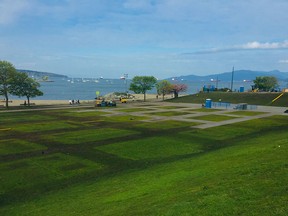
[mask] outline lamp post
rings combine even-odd
[[[127,97],[128,99],[128,94],[127,83],[128,75],[126,72],[124,75],[125,85],[126,90],[125,88]]]
[[[233,92],[233,88],[234,76],[234,67],[233,65],[232,73],[231,86],[231,92]]]

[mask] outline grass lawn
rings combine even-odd
[[[148,108],[144,108],[140,107],[142,108],[132,108],[126,109],[128,108],[124,109],[120,109],[116,111],[123,112],[138,112],[147,111],[151,111],[151,107],[150,109]]]
[[[202,92],[196,94],[170,99],[167,101],[178,103],[196,103],[201,104],[205,103],[206,99],[209,98],[214,102],[218,102],[220,98],[222,102],[226,102],[235,104],[242,103],[247,103],[251,105],[277,106],[287,107],[288,95],[288,93],[284,93],[284,95],[279,98],[279,99],[272,103],[273,99],[274,99],[282,93],[280,92],[245,92],[241,93],[235,92],[213,92],[205,93],[207,92]]]
[[[121,123],[123,122],[127,123],[128,122],[145,120],[149,119],[149,117],[143,116],[139,116],[127,114],[123,114],[125,115],[114,115],[105,117],[105,121],[110,122],[117,122]]]
[[[150,113],[151,115],[166,116],[176,116],[190,114],[193,112],[189,112],[183,111],[185,112],[171,111],[166,111],[168,112],[164,111],[166,112],[154,112]]]
[[[187,142],[186,137],[171,137],[161,137],[141,138],[140,140],[136,140],[128,141],[97,147],[97,149],[101,150],[108,153],[116,155],[123,158],[127,158],[135,160],[152,159],[168,158],[172,156],[187,154],[198,153],[202,151],[201,146],[197,143]]]
[[[42,131],[57,130],[62,129],[73,128],[80,127],[75,125],[77,124],[69,124],[69,122],[61,122],[63,121],[58,122],[52,121],[53,122],[43,121],[45,122],[30,123],[32,122],[26,123],[24,123],[13,128],[13,130],[17,131],[26,132],[31,132],[35,131],[39,132]]]
[[[48,120],[51,120],[56,119],[51,116],[48,116],[36,114],[32,112],[28,111],[29,112],[23,112],[22,114],[14,113],[15,112],[9,113],[0,113],[0,116],[1,122],[6,123],[3,125],[7,125],[10,123],[30,122],[32,122],[38,121],[44,122]],[[14,117],[17,116],[17,118]]]
[[[206,115],[194,117],[189,117],[189,119],[194,119],[201,120],[212,121],[217,122],[233,119],[238,117],[231,116],[221,115],[216,115],[210,114],[212,115],[208,114],[210,115]]]
[[[197,109],[194,109],[190,111],[194,111],[197,112],[195,111],[200,112],[213,112],[220,111],[220,109],[216,109],[206,108],[201,108]]]
[[[205,129],[190,128],[195,123],[176,121],[143,122],[141,118],[130,120],[130,114],[113,118],[100,115],[95,110],[80,112],[81,109],[74,114],[70,111],[33,111],[33,117],[29,117],[28,112],[0,113],[1,117],[6,118],[12,130],[0,130],[0,174],[0,215],[46,215],[126,215],[240,215],[287,215],[288,211],[287,183],[288,179],[288,115],[275,116]],[[36,130],[41,121],[46,122],[40,131]],[[215,115],[218,121],[225,115]],[[30,123],[32,129],[23,129]],[[207,115],[211,121],[213,113]]]
[[[156,108],[165,109],[169,109],[167,110],[172,109],[178,109],[185,108],[187,107],[175,106],[159,106]]]
[[[113,138],[126,136],[137,133],[132,131],[127,130],[110,128],[100,128],[98,129],[82,130],[78,130],[69,132],[55,133],[52,135],[47,136],[47,139],[51,142],[57,142],[65,144],[80,144],[90,142],[95,142],[100,140],[104,140],[108,138]]]
[[[0,142],[0,155],[6,155],[18,153],[27,152],[38,150],[38,151],[47,149],[47,147],[34,143],[23,140],[15,139],[1,139]]]
[[[265,112],[253,111],[235,111],[233,112],[228,114],[230,114],[244,116],[256,116],[258,115],[265,114]]]
[[[139,122],[137,125],[137,127],[142,128],[146,128],[151,130],[155,129],[159,130],[168,129],[173,129],[185,128],[198,125],[202,123],[194,122],[186,122],[171,120],[163,120],[165,121],[161,121],[145,122]]]

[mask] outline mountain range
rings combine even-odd
[[[256,77],[261,76],[272,76],[276,77],[279,81],[287,81],[288,83],[288,72],[281,72],[278,70],[268,71],[263,71],[241,70],[235,70],[233,74],[233,80],[236,81],[253,81]],[[188,75],[176,77],[172,77],[168,78],[169,80],[173,79],[178,80],[199,81],[208,81],[212,80],[231,81],[232,79],[232,71],[230,72],[226,72],[222,73],[203,76],[195,75]],[[44,72],[35,71],[31,70],[17,69],[17,71],[27,73],[31,78],[31,76],[36,77],[40,77],[47,76],[53,78],[51,77],[69,78],[65,75],[57,74],[56,73]]]
[[[288,72],[281,72],[278,70],[268,71],[261,71],[241,70],[235,70],[233,74],[233,80],[236,81],[242,81],[246,80],[247,81],[251,81],[255,80],[256,77],[263,76],[272,76],[276,77],[279,81],[288,81]],[[232,70],[231,72],[227,72],[218,74],[206,75],[207,76],[189,75],[182,76],[176,77],[172,77],[168,79],[171,79],[183,80],[196,81],[206,81],[213,80],[230,81],[232,80]]]
[[[49,77],[53,77],[68,78],[66,77],[68,76],[59,74],[47,72],[42,72],[30,70],[21,69],[17,69],[18,73],[19,72],[27,73],[29,77],[45,77],[45,76]]]

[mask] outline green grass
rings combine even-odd
[[[220,111],[220,109],[216,109],[206,108],[200,108],[198,109],[194,109],[190,111],[201,112],[215,112]]]
[[[74,128],[79,127],[81,126],[77,126],[74,124],[69,124],[69,122],[46,122],[48,121],[40,123],[32,123],[34,124],[28,123],[24,123],[20,125],[16,126],[18,127],[13,128],[15,131],[28,132],[38,131],[37,132],[43,131],[56,130],[70,128]]]
[[[57,142],[65,144],[77,144],[81,145],[83,143],[101,141],[99,140],[104,140],[108,138],[124,137],[130,135],[137,133],[129,130],[118,129],[108,128],[98,128],[100,129],[80,130],[68,132],[56,133],[47,137],[48,140],[52,142]]]
[[[34,143],[23,140],[13,139],[1,139],[0,142],[0,155],[16,154],[17,153],[28,152],[35,151],[46,150],[47,148],[47,147]]]
[[[51,120],[56,119],[51,116],[42,115],[40,114],[36,114],[30,111],[26,112],[24,112],[20,114],[16,112],[8,113],[0,113],[0,118],[3,123],[4,121],[6,126],[7,125],[11,123],[16,123],[27,122],[27,121],[31,122],[40,121],[44,122],[48,120]]]
[[[145,108],[141,108],[143,107],[139,108],[132,108],[126,109],[128,108],[124,109],[120,109],[116,111],[123,112],[140,112],[147,111],[151,111],[151,109]]]
[[[167,111],[169,112],[163,111],[165,112],[153,112],[149,113],[152,115],[165,116],[178,116],[182,115],[191,114],[191,112],[187,112],[183,111],[185,112],[171,111]]]
[[[137,127],[140,128],[146,128],[151,130],[155,129],[160,130],[167,129],[171,129],[175,128],[176,129],[189,127],[194,126],[201,124],[202,123],[194,122],[186,122],[171,120],[163,120],[165,121],[160,121],[146,122],[142,122],[137,124]]]
[[[110,154],[113,154],[123,158],[126,158],[135,160],[152,159],[156,159],[165,158],[178,155],[197,153],[201,152],[201,146],[197,143],[191,142],[187,142],[187,139],[179,137],[175,138],[171,137],[153,137],[149,138],[142,138],[138,140],[129,141],[117,143],[114,144],[97,147],[97,149],[101,150]]]
[[[95,117],[100,116],[106,114],[107,114],[109,113],[104,111],[106,110],[102,110],[100,111],[96,109],[94,110],[84,110],[76,111],[64,112],[63,115],[68,116],[78,117],[82,118],[89,117]]]
[[[235,112],[230,113],[232,112],[228,113],[230,114],[244,116],[255,116],[263,114],[265,114],[265,112],[251,111],[233,111]]]
[[[129,122],[135,121],[146,120],[150,118],[145,116],[140,116],[132,115],[126,114],[128,115],[120,115],[106,116],[102,119],[105,119],[105,121],[110,122],[124,122],[131,121]]]
[[[94,163],[88,160],[84,159],[80,160],[77,157],[58,153],[51,155],[41,155],[39,152],[39,157],[36,157],[14,161],[6,163],[1,166],[1,191],[5,188],[6,193],[14,193],[19,190],[23,190],[28,195],[30,192],[37,193],[37,190],[41,191],[41,187],[49,187],[49,184],[54,184],[58,180],[68,179],[74,176],[78,176],[86,173],[90,171],[97,170],[102,168],[101,164]],[[15,193],[11,195],[18,196]],[[20,193],[19,196],[23,196]]]
[[[74,116],[72,111],[60,111],[34,111],[33,122],[39,123],[46,117],[51,120],[45,122],[45,130],[40,131],[30,130],[24,131],[23,128],[29,121],[26,113],[19,112],[9,116],[10,125],[14,130],[1,131],[0,151],[1,155],[0,160],[0,215],[6,215],[123,215],[254,215],[288,215],[287,201],[288,164],[287,160],[288,150],[288,115],[280,115],[206,129],[190,128],[196,123],[176,121],[143,122],[139,119],[130,120],[128,116],[116,118],[85,112],[79,116]],[[9,113],[1,113],[2,117]]]
[[[191,119],[204,120],[208,121],[219,122],[232,119],[237,118],[238,117],[231,116],[221,115],[202,115],[204,116],[190,117],[188,118]]]
[[[277,96],[281,94],[282,93],[263,93],[265,92],[252,93],[244,92],[246,93],[228,92],[210,92],[208,93],[202,92],[195,94],[181,97],[174,99],[170,99],[167,101],[178,103],[178,102],[185,103],[193,103],[204,104],[206,99],[208,98],[215,102],[218,102],[220,98],[222,102],[227,102],[235,104],[242,103],[247,103],[253,105],[275,106],[279,106],[286,107],[288,106],[288,93],[283,93],[285,94],[273,103],[272,104],[272,100],[276,98]]]
[[[172,109],[178,109],[185,108],[187,107],[179,106],[159,106],[156,108],[163,109],[169,109],[167,110]]]

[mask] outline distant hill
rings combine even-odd
[[[276,77],[279,81],[288,81],[288,72],[281,72],[277,70],[269,71],[270,72],[261,71],[241,70],[236,70],[235,72],[234,70],[234,75],[233,80],[236,81],[250,80],[253,81],[256,77],[261,76],[272,76]],[[227,81],[231,81],[232,77],[232,70],[231,72],[227,72],[218,74],[214,74],[205,76],[189,75],[176,77],[170,78],[169,79],[185,80],[194,81],[207,81],[212,79],[215,80]]]
[[[46,72],[42,72],[30,70],[18,69],[16,70],[19,72],[27,73],[29,75],[27,76],[33,77],[31,76],[36,77],[46,77],[46,76],[51,78],[55,77],[64,78],[68,78],[68,76],[63,75],[54,73]]]

